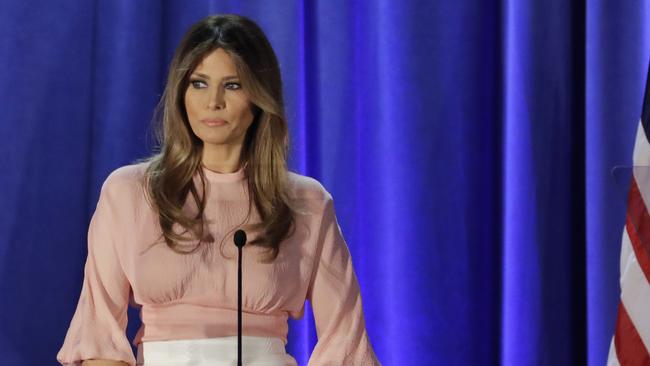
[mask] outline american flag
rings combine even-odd
[[[620,271],[621,298],[619,302],[615,333],[611,343],[608,360],[608,365],[645,365],[650,366],[650,216],[649,212],[650,202],[650,69],[649,72],[645,94],[642,116],[638,126],[633,158],[632,180],[628,196],[626,223],[623,233],[621,254]]]

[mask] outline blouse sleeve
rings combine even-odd
[[[323,216],[319,241],[319,249],[307,296],[311,303],[317,329],[318,341],[309,360],[309,366],[328,365],[379,365],[369,340],[365,326],[359,285],[353,267],[347,245],[343,238],[335,216],[332,200],[328,193]]]
[[[130,286],[119,261],[116,248],[115,225],[116,212],[115,200],[107,181],[102,188],[99,201],[90,223],[88,234],[88,256],[85,264],[83,285],[77,307],[72,319],[62,347],[57,356],[57,360],[63,365],[80,365],[83,360],[92,359],[101,359],[127,362],[130,365],[135,365],[135,358],[125,332],[127,320]]]

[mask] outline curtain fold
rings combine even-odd
[[[456,2],[402,1],[178,1],[4,1],[0,17],[0,101],[0,204],[0,353],[5,364],[52,364],[78,300],[86,251],[86,232],[102,181],[114,169],[152,153],[151,118],[162,91],[170,59],[185,29],[208,14],[234,12],[254,18],[268,34],[281,63],[291,135],[291,170],[317,178],[332,193],[340,225],[349,246],[362,291],[367,328],[378,357],[386,365],[603,365],[613,331],[618,297],[618,262],[625,209],[625,177],[616,181],[610,172],[616,165],[630,165],[650,54],[650,1],[546,1],[465,0]],[[289,352],[304,365],[317,339],[308,303],[304,319],[290,321]],[[128,333],[132,337],[139,324],[137,311],[131,310]]]
[[[586,167],[585,181],[586,203],[585,209],[587,246],[585,255],[586,259],[587,319],[588,359],[590,365],[603,364],[607,354],[606,347],[610,342],[615,323],[612,313],[619,299],[611,295],[611,290],[619,287],[618,277],[609,271],[619,267],[622,232],[625,221],[625,208],[632,169],[622,169],[625,174],[615,174],[614,168],[618,166],[629,167],[632,163],[632,154],[635,138],[635,124],[629,121],[639,121],[643,104],[644,80],[649,67],[650,39],[650,1],[616,4],[605,1],[589,2],[586,11],[586,34],[585,55],[586,95],[585,112],[587,127],[585,131],[586,145],[585,163]]]

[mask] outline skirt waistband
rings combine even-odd
[[[237,336],[213,338],[141,342],[138,348],[137,365],[150,366],[165,366],[169,365],[184,366],[188,365],[199,366],[207,365],[214,366],[237,366]],[[272,337],[242,336],[242,363],[248,366],[297,366],[296,360],[286,352],[284,343],[281,339]]]

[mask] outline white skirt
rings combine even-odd
[[[142,342],[138,348],[137,355],[137,365],[150,366],[233,366],[237,366],[237,336],[200,339],[159,341]],[[282,340],[278,338],[249,336],[242,336],[242,365],[251,366],[297,366],[297,362],[291,355],[287,354]]]

